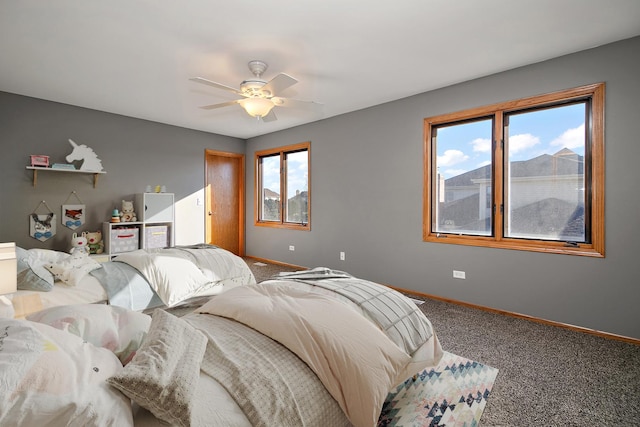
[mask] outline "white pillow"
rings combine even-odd
[[[155,253],[149,253],[143,250],[139,250],[119,255],[114,261],[127,263],[138,270],[147,280],[166,306],[171,307],[189,298],[198,292],[216,285],[211,279],[205,276],[199,268],[192,262],[183,258]]]
[[[49,325],[55,328],[69,332],[98,347],[106,348],[114,353],[120,360],[124,366],[131,360],[142,343],[150,327],[151,316],[120,307],[101,304],[79,304],[75,305],[52,307],[27,316],[28,320]]]
[[[107,385],[106,379],[123,369],[117,357],[106,349],[98,348],[76,336],[43,324],[23,320],[9,319],[0,319],[0,334],[1,339],[0,365],[0,425],[46,425],[51,426],[96,425],[133,426],[130,399]]]

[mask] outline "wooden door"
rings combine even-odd
[[[207,242],[228,250],[233,253],[242,256],[244,255],[244,155],[240,154],[206,150],[205,154],[206,160],[206,189],[205,193],[206,223],[206,234]]]

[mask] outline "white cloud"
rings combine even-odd
[[[446,150],[443,156],[437,156],[437,164],[439,167],[446,166],[451,166],[465,161],[469,159],[469,156],[465,155],[462,151],[458,150]]]
[[[307,153],[303,152],[296,157],[297,153],[288,156],[288,162],[289,172],[287,185],[290,197],[294,196],[296,190],[301,191],[308,191],[308,172]]]
[[[280,189],[280,173],[279,158],[265,158],[262,164],[263,182],[264,187],[276,192],[279,193]]]
[[[306,173],[300,173],[293,176],[290,176],[287,184],[288,186],[288,191],[290,194],[289,198],[295,194],[296,190],[301,191],[308,191],[308,182]]]
[[[473,151],[476,152],[491,152],[492,147],[492,143],[490,139],[481,138],[477,138],[470,143],[473,145]]]
[[[539,138],[528,133],[524,134],[514,135],[509,137],[509,151],[511,154],[519,152],[531,148],[540,143]]]
[[[569,129],[562,133],[559,137],[554,139],[550,144],[552,146],[559,146],[559,147],[572,149],[575,148],[584,147],[585,141],[585,127],[584,123],[576,128]]]

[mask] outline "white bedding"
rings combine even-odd
[[[167,248],[161,249],[140,250],[126,253],[115,258],[115,262],[123,262],[133,267],[144,276],[165,305],[171,307],[189,298],[205,295],[215,295],[232,287],[255,283],[255,279],[252,272],[241,258],[221,248],[204,248],[200,249],[180,248]]]
[[[141,426],[166,426],[145,409],[133,404],[114,388],[107,386],[105,380],[123,370],[118,358],[118,349],[130,349],[139,334],[146,335],[150,322],[144,314],[104,305],[97,307],[88,305],[58,307],[47,310],[46,314],[34,316],[34,321],[0,318],[0,379],[0,425],[33,425],[54,427],[83,426],[112,426],[125,427],[134,425]],[[212,378],[201,373],[196,386],[192,426],[221,426],[252,427],[247,419],[224,388]],[[68,322],[81,323],[86,327],[76,327]],[[128,357],[122,357],[126,365]],[[81,311],[80,318],[75,317]]]
[[[124,396],[106,384],[105,380],[122,369],[121,363],[111,351],[97,347],[72,334],[41,323],[12,319],[0,319],[0,425],[5,426],[127,426],[132,425],[131,403]]]
[[[288,283],[268,284],[262,283],[233,290],[212,299],[197,311],[230,318],[242,323],[281,343],[310,366],[353,424],[358,427],[372,426],[376,423],[387,394],[396,383],[405,379],[398,376],[410,360],[410,356],[397,346],[374,324],[347,305],[343,304],[328,296],[306,291]]]
[[[436,332],[410,356],[404,353],[389,339],[385,339],[380,332],[376,333],[373,322],[367,327],[361,323],[362,319],[370,320],[356,304],[325,289],[283,279],[237,289],[213,298],[195,312],[215,313],[236,319],[276,339],[286,343],[288,347],[309,364],[323,380],[354,425],[361,426],[374,425],[387,392],[399,382],[430,366],[436,366],[443,353]],[[211,399],[221,404],[209,418],[223,420],[219,425],[247,426],[252,424],[241,414],[237,403],[228,396],[230,392],[221,387],[209,387],[210,396],[196,395],[193,405],[196,410],[212,411]],[[136,413],[135,425],[152,426],[163,425],[143,409]],[[295,320],[295,313],[308,312],[315,309],[317,316]],[[213,379],[202,373],[197,388],[205,387]],[[373,343],[373,336],[382,341],[370,348],[365,347]],[[193,314],[184,318],[196,325],[202,322],[193,322]],[[379,357],[383,354],[388,359],[383,363]],[[309,341],[305,339],[310,333],[315,337]],[[314,309],[313,301],[321,303]],[[210,334],[221,333],[218,329]],[[396,350],[389,350],[389,344]],[[255,317],[256,311],[262,313]],[[325,346],[317,347],[324,342]]]
[[[173,306],[191,299],[216,295],[231,288],[255,282],[255,278],[243,259],[221,248],[195,249],[191,250],[172,248],[163,250],[142,250],[120,255],[117,260],[123,262],[131,260],[132,266],[148,273],[147,280],[158,294],[166,306]],[[42,249],[19,250],[22,255],[24,271],[18,275],[19,291],[6,296],[13,302],[16,318],[22,318],[41,310],[52,307],[67,305],[101,303],[111,303],[105,285],[92,274],[83,274],[73,286],[59,281],[54,281],[54,276],[44,267],[48,264],[62,263],[71,257],[66,253]],[[46,292],[29,288],[36,280],[52,290]],[[21,289],[21,279],[25,280],[25,289]],[[134,308],[140,311],[147,306],[138,304],[141,308]],[[133,298],[141,296],[133,292]],[[187,276],[194,280],[186,281]],[[52,283],[48,286],[45,279]],[[190,276],[185,273],[191,271]],[[99,269],[93,272],[103,271]]]
[[[429,366],[436,366],[443,355],[443,351],[437,335],[434,333],[431,337],[411,353],[411,360],[406,366],[403,372],[399,374],[400,379],[397,384],[398,385],[405,379]],[[296,287],[311,293],[329,296],[341,301],[349,306],[363,316],[368,318],[373,321],[361,307],[355,304],[349,299],[341,295],[323,287],[315,286],[299,281],[293,281],[286,273],[278,277],[269,280],[268,282],[278,285],[285,285],[294,283]],[[352,281],[371,284],[371,282],[352,277],[349,279],[337,279],[338,283],[344,280],[347,284]],[[430,329],[433,329],[430,320],[423,316],[423,321],[428,324]],[[400,294],[386,287],[384,288],[397,295]],[[323,270],[321,268],[307,271]]]
[[[107,295],[104,289],[98,280],[94,277],[90,275],[86,275],[77,286],[69,286],[59,282],[55,282],[52,290],[48,292],[21,290],[7,296],[12,302],[14,306],[16,318],[22,318],[28,315],[47,308],[66,305],[97,303],[107,303]]]
[[[122,371],[110,367],[109,375],[123,379],[123,390],[127,390],[128,366],[135,367],[135,377],[150,385],[150,391],[131,394],[143,406],[157,396],[154,378],[166,378],[157,368],[168,365],[161,360],[153,364],[139,362],[151,357],[162,357],[189,362],[170,365],[180,369],[174,375],[182,376],[186,372],[186,382],[195,393],[187,395],[192,426],[226,425],[239,427],[270,424],[256,421],[256,416],[263,417],[270,412],[247,415],[239,408],[247,406],[233,400],[242,389],[237,381],[221,381],[218,370],[224,365],[244,374],[243,387],[267,380],[271,375],[268,368],[255,369],[249,354],[239,358],[231,347],[226,348],[224,356],[211,348],[223,342],[215,340],[232,330],[239,335],[226,335],[228,343],[256,343],[258,337],[243,331],[273,338],[288,348],[284,353],[297,355],[317,374],[304,381],[321,382],[353,424],[359,427],[368,427],[376,424],[383,401],[396,383],[439,361],[442,352],[435,331],[411,356],[354,303],[322,288],[284,279],[239,287],[215,297],[196,311],[212,313],[217,315],[193,313],[181,319],[169,315],[153,317],[150,330],[142,318],[109,312],[116,307],[103,310],[82,309],[84,326],[95,323],[124,341],[114,348],[126,347],[129,352],[137,329],[161,331],[193,330],[203,332],[208,341],[204,359],[181,356],[180,351],[189,351],[191,344],[180,344],[170,349],[174,342],[189,342],[171,339],[173,332],[160,340],[165,356],[155,351],[148,334],[132,358],[120,356],[126,365]],[[92,334],[96,337],[80,336],[84,354],[95,354],[104,340],[99,329],[71,327],[64,309],[48,315],[33,317],[54,326],[64,325],[63,333]],[[134,402],[132,415],[134,424],[147,427],[165,425]],[[62,417],[51,425],[73,425],[84,420],[85,414],[75,415],[67,410],[68,401],[61,400],[62,410],[55,405],[46,409],[77,418],[72,423]],[[22,351],[44,347],[48,360],[61,349],[61,345],[31,343],[28,337],[20,337],[18,342],[26,342]],[[316,405],[320,399],[296,399],[297,394],[308,388],[303,386],[292,394],[300,405]],[[25,422],[32,416],[39,416],[38,410],[32,407],[33,413],[12,412],[12,416]],[[56,334],[43,326],[35,329],[47,332],[44,342],[61,343],[61,337],[53,339]],[[269,350],[255,353],[270,364],[269,357],[281,358]],[[74,394],[69,396],[93,409],[96,403]],[[38,381],[40,390],[54,390],[43,376]],[[289,377],[294,367],[284,358],[286,369],[278,371]],[[15,328],[23,321],[12,320],[0,326]],[[267,392],[255,397],[268,403],[273,397]],[[173,324],[171,328],[153,324],[163,319]],[[3,387],[16,387],[9,383],[0,383],[0,395],[7,392]],[[221,324],[223,320],[239,326],[229,329]],[[78,379],[88,387],[94,387],[90,380]],[[12,397],[12,411],[21,404]],[[120,332],[116,317],[125,321]],[[119,425],[131,425],[125,416]],[[15,369],[0,362],[0,369]],[[298,427],[295,423],[284,423],[280,426]],[[18,390],[17,399],[28,397]],[[183,399],[185,395],[180,393],[171,398]],[[267,382],[268,389],[276,390],[275,385]],[[115,398],[112,404],[121,404],[121,398]],[[10,356],[8,360],[19,361],[20,357]],[[107,397],[101,388],[100,400]],[[97,415],[108,418],[108,411]],[[45,376],[49,370],[37,371]],[[4,405],[0,413],[8,413]],[[148,364],[150,371],[143,372]],[[111,404],[103,402],[106,409]]]

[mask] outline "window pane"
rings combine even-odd
[[[261,220],[266,221],[280,221],[280,154],[266,156],[261,158],[261,173],[262,197]]]
[[[492,164],[493,119],[484,119],[478,121],[468,122],[435,128],[435,134],[433,151],[436,155],[433,180],[434,186],[433,211],[432,232],[490,236],[492,232]]]
[[[575,104],[508,115],[507,120],[508,128],[505,133],[507,137],[505,143],[506,157],[505,237],[580,242],[587,242],[585,223],[585,190],[584,159],[586,143],[585,119],[587,106],[585,102]]]
[[[286,222],[304,223],[308,223],[308,150],[286,153],[286,183],[287,193],[286,216]]]

